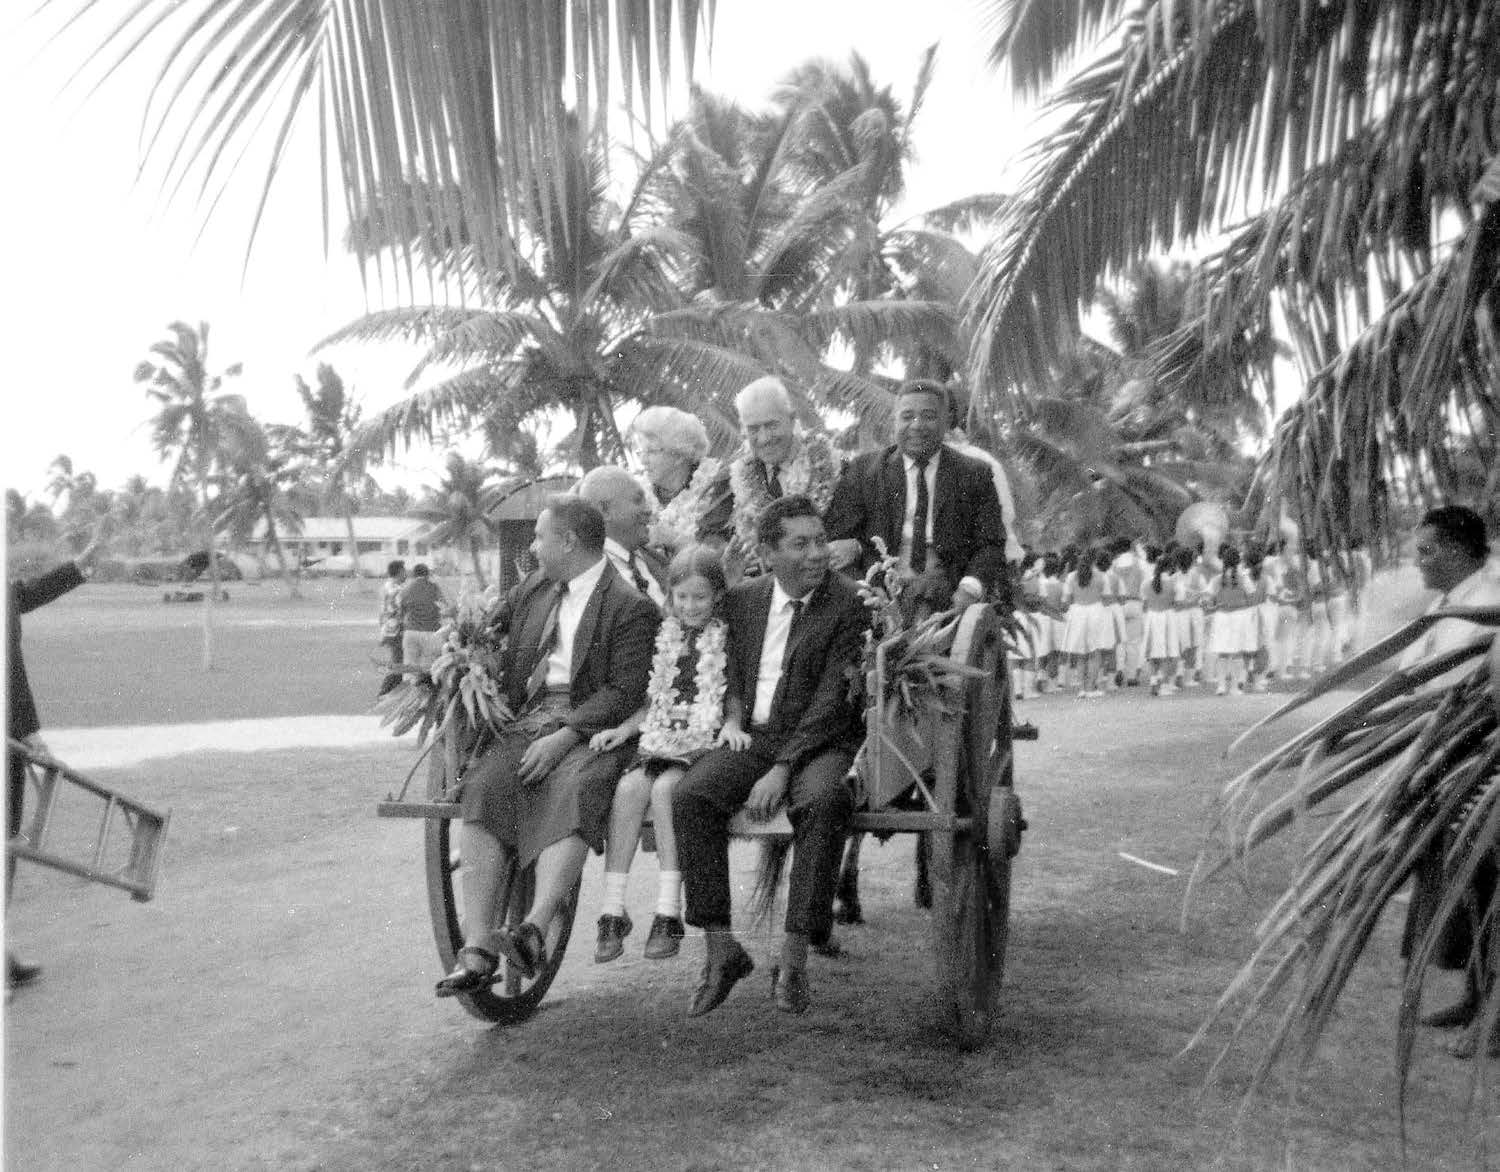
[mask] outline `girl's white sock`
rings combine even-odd
[[[604,891],[601,914],[620,916],[625,913],[625,900],[629,873],[606,872],[604,876]]]
[[[661,871],[659,877],[658,899],[656,914],[673,918],[681,918],[681,871]]]

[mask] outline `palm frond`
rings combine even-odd
[[[316,112],[325,164],[340,175],[348,212],[395,199],[401,179],[423,177],[463,193],[458,207],[415,198],[404,210],[426,225],[425,236],[435,240],[467,234],[484,269],[503,269],[512,257],[520,212],[536,209],[542,191],[563,202],[568,178],[549,163],[560,155],[567,131],[561,106],[568,95],[584,127],[603,126],[614,76],[623,83],[626,106],[650,110],[665,100],[674,43],[690,68],[698,36],[712,18],[712,7],[697,0],[660,0],[646,7],[591,0],[521,6],[464,0],[414,6],[401,0],[247,0],[180,11],[174,0],[143,0],[116,17],[111,33],[84,61],[109,76],[125,59],[150,49],[166,58],[146,113],[147,156],[163,164],[163,186],[172,191],[197,177],[200,191],[227,184],[266,124],[274,128],[256,221],[283,161],[293,129]],[[325,243],[334,210],[324,194]],[[87,0],[77,14],[104,7],[101,0]]]

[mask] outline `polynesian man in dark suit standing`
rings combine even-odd
[[[73,560],[35,578],[7,580],[8,738],[25,743],[34,752],[50,755],[40,735],[41,723],[22,655],[21,616],[50,603],[83,583],[92,566],[99,544],[97,537]],[[7,795],[7,838],[14,838],[21,832],[27,776],[24,757],[7,749],[8,790]],[[41,974],[41,966],[20,960],[13,952],[6,950],[6,982],[8,990],[31,983]],[[6,857],[6,904],[14,881],[15,857]]]
[[[746,750],[714,749],[692,765],[678,784],[672,811],[685,887],[687,921],[706,930],[707,961],[689,1013],[699,1017],[720,1005],[738,981],[753,971],[753,961],[732,934],[728,823],[742,805],[753,818],[764,821],[785,805],[793,828],[793,852],[781,962],[771,977],[775,1008],[799,1014],[808,1008],[806,961],[810,939],[826,938],[831,929],[836,873],[854,797],[847,776],[863,734],[861,713],[849,698],[850,674],[857,670],[868,615],[854,586],[831,571],[823,521],[808,497],[788,494],[767,505],[758,517],[758,555],[770,572],[730,590],[725,607],[734,677],[730,685],[743,699],[751,741]]]
[[[463,782],[461,848],[466,925],[457,967],[436,986],[439,997],[469,992],[490,984],[502,955],[528,980],[545,962],[546,931],[580,875],[589,850],[602,851],[613,794],[634,743],[606,752],[592,752],[588,741],[596,733],[619,724],[644,703],[659,614],[654,606],[621,578],[604,554],[605,522],[597,506],[574,496],[553,496],[538,519],[532,549],[541,567],[510,591],[494,620],[510,633],[501,668],[506,704],[518,717],[469,770]],[[494,927],[501,885],[512,858],[520,868],[536,863],[535,895],[524,921],[513,930]]]
[[[889,553],[898,556],[909,583],[909,597],[933,611],[980,601],[987,595],[1007,606],[1009,587],[1005,556],[1006,538],[1002,512],[990,470],[985,464],[944,446],[949,400],[943,385],[931,380],[914,380],[899,390],[894,411],[895,444],[854,459],[837,484],[825,518],[834,568],[860,573],[878,557],[872,538],[882,537]]]

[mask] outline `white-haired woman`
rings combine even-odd
[[[693,414],[668,406],[655,406],[644,409],[632,423],[627,433],[642,461],[658,509],[650,530],[650,543],[671,554],[702,538],[700,531],[717,495],[713,485],[721,470],[721,462],[708,456],[710,442],[702,421]]]

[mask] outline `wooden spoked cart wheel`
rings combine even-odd
[[[947,1021],[961,1048],[977,1048],[988,1037],[1002,975],[1008,931],[1011,861],[1019,849],[1022,825],[1019,801],[1014,794],[1009,680],[1002,626],[991,608],[975,605],[962,616],[950,655],[981,672],[967,683],[967,701],[960,716],[937,725],[933,753],[933,796],[938,809],[953,812],[952,831],[931,830],[932,930],[938,964],[939,993]]]
[[[428,812],[425,828],[425,863],[429,908],[439,957],[445,973],[456,965],[458,949],[463,945],[462,861],[458,849],[458,808],[451,798],[457,787],[448,780],[458,775],[460,757],[456,735],[450,732],[434,747],[428,773],[428,803],[449,808]],[[535,1011],[559,970],[571,934],[581,879],[555,916],[546,943],[546,962],[533,978],[526,980],[502,959],[497,981],[488,989],[456,998],[475,1017],[499,1023],[518,1022]],[[523,919],[533,894],[534,870],[530,867],[510,873],[497,906],[501,909],[496,926],[514,926]]]

